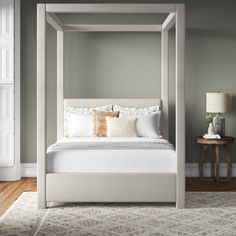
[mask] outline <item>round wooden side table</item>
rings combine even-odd
[[[232,137],[226,136],[220,139],[206,139],[201,136],[197,137],[196,138],[197,143],[202,145],[200,158],[199,163],[199,170],[201,180],[203,177],[203,165],[204,161],[206,158],[206,154],[208,146],[212,146],[211,166],[211,174],[212,178],[216,178],[215,179],[218,184],[220,175],[219,171],[220,151],[220,147],[223,146],[224,153],[224,157],[227,162],[228,166],[228,168],[227,177],[229,181],[231,178],[232,169],[232,165],[231,158],[230,158],[227,145],[235,142],[235,137]]]

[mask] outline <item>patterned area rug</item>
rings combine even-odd
[[[42,235],[49,236],[53,235],[58,236],[66,236],[85,235],[90,236],[113,235],[125,235],[129,236],[150,235],[209,235],[231,236],[236,235],[236,192],[196,192],[198,193],[188,192],[186,195],[186,208],[181,210],[176,209],[173,204],[79,204],[73,203],[57,204],[51,205],[47,210],[36,210],[36,204],[37,198],[36,193],[30,192],[22,194],[19,198],[0,219],[0,236],[13,236]]]

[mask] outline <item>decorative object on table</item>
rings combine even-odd
[[[221,136],[218,134],[210,135],[212,134],[205,134],[203,137],[203,138],[208,139],[221,139]]]
[[[206,154],[207,152],[208,146],[212,146],[211,167],[211,177],[215,179],[218,184],[219,182],[220,174],[219,170],[220,156],[220,147],[223,147],[224,158],[228,164],[227,177],[229,181],[231,179],[232,169],[232,162],[230,157],[229,154],[227,145],[229,144],[233,144],[235,141],[235,137],[228,137],[226,136],[220,139],[206,139],[200,136],[196,138],[196,142],[201,145],[202,145],[201,153],[199,163],[199,172],[201,180],[203,177],[203,164],[206,158]]]
[[[206,120],[209,125],[208,130],[208,135],[215,135],[215,130],[212,122],[213,120],[212,116],[209,112],[206,116]]]
[[[231,108],[232,94],[230,93],[226,93],[218,92],[216,93],[207,93],[206,96],[206,111],[209,113],[217,113],[217,114],[213,119],[213,126],[215,130],[215,133],[220,135],[222,137],[226,136],[225,135],[225,119],[222,115],[221,113],[231,112]]]

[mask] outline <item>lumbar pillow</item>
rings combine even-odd
[[[121,115],[137,115],[150,114],[154,112],[160,111],[159,106],[145,107],[138,108],[134,107],[135,108],[127,107],[123,107],[119,105],[114,105],[113,108],[114,111],[119,111]]]
[[[68,136],[71,137],[88,137],[92,136],[92,115],[90,114],[83,114],[69,113],[67,114],[68,128]]]
[[[92,115],[93,117],[93,136],[98,137],[107,137],[107,126],[106,117],[117,117],[119,116],[119,112],[109,112],[93,111]]]
[[[74,107],[70,106],[65,109],[64,118],[64,136],[67,137],[83,137],[92,136],[92,125],[93,127],[92,118],[92,112],[93,110],[98,111],[112,111],[112,105],[106,105],[104,106],[92,108],[88,107]],[[75,129],[75,131],[72,130]],[[77,123],[76,121],[77,118]]]
[[[129,117],[136,118],[137,120],[136,125],[137,133],[139,137],[140,137],[161,138],[160,129],[160,121],[161,111],[157,111],[159,112],[154,112],[150,114],[136,115],[127,115],[121,114],[120,117]]]
[[[138,119],[134,118],[127,117],[123,118],[107,117],[106,116],[107,126],[107,137],[137,137],[136,124],[136,120]]]

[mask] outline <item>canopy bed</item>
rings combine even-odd
[[[185,4],[38,4],[37,13],[37,150],[38,172],[38,208],[45,208],[48,202],[54,201],[75,202],[176,202],[176,208],[183,208],[185,204],[185,106],[184,83],[184,58],[185,36]],[[73,32],[86,31],[91,32],[98,31],[103,32],[107,31],[128,32],[161,32],[161,98],[153,99],[64,99],[63,89],[64,71],[64,35],[66,31]],[[160,129],[164,138],[168,140],[169,128],[169,95],[168,91],[169,85],[169,78],[168,71],[169,67],[168,52],[168,31],[175,24],[176,39],[175,74],[176,130],[176,145],[175,150],[169,146],[166,141],[155,139],[121,139],[115,146],[113,138],[98,138],[94,140],[84,138],[70,139],[69,146],[65,135],[64,125],[65,119],[65,110],[69,107],[86,107],[90,108],[110,104],[131,107],[139,107],[156,106],[161,107],[162,116]],[[46,113],[46,28],[47,21],[57,32],[57,136],[58,142],[47,150],[46,143],[46,130],[47,126]],[[147,24],[93,24],[80,25],[76,24],[63,24],[56,15],[58,13],[136,13],[164,13],[169,14],[161,25]],[[108,156],[112,156],[115,164],[112,164]],[[94,160],[95,155],[99,161]],[[160,146],[169,148],[159,148]],[[79,142],[80,148],[77,148]]]

